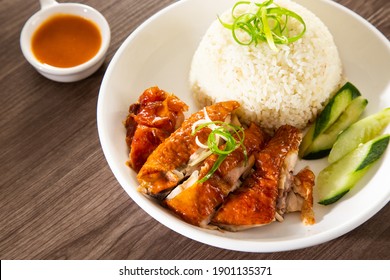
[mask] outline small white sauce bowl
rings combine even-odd
[[[58,3],[53,0],[40,0],[41,9],[30,18],[23,27],[20,38],[20,43],[23,54],[29,63],[41,74],[47,78],[59,82],[73,82],[81,80],[91,75],[100,68],[104,61],[110,43],[111,35],[108,23],[102,14],[95,9],[86,5],[75,3]],[[31,44],[33,34],[42,23],[50,17],[57,14],[69,14],[79,16],[92,21],[99,27],[102,39],[102,42],[99,50],[95,56],[86,62],[76,66],[67,68],[56,67],[40,62],[34,55],[32,51]]]

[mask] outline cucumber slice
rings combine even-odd
[[[336,141],[333,146],[330,152],[328,159],[329,163],[332,163],[338,160],[361,144],[366,142],[380,135],[390,122],[390,108],[386,108],[375,114],[367,117],[353,124],[338,136]]]
[[[357,88],[348,81],[334,96],[325,107],[323,111],[317,119],[314,134],[314,138],[318,136],[321,133],[332,125],[336,121],[352,100],[361,95]]]
[[[310,126],[308,131],[305,135],[303,139],[300,148],[299,155],[302,159],[308,154],[306,151],[313,141],[315,139],[324,131],[328,129],[340,116],[351,102],[352,100],[361,95],[357,88],[348,81],[344,86],[339,89],[336,93],[329,101],[314,123]]]
[[[308,153],[310,153],[310,149],[309,151],[308,149],[311,145],[314,139],[315,123],[311,125],[310,125],[308,129],[301,142],[299,149],[298,154],[300,158],[305,158]]]
[[[334,144],[339,134],[351,125],[357,121],[365,109],[368,103],[367,99],[360,96],[352,100],[352,101],[345,110],[335,122],[330,127],[320,134],[314,139],[310,145],[305,151],[304,159],[316,159],[324,157],[328,155]]]
[[[317,177],[317,188],[319,196],[319,204],[327,205],[335,202],[345,195],[349,190],[353,188],[356,184],[367,172],[373,164],[375,162],[382,156],[388,145],[390,137],[390,134],[386,134],[377,137],[359,146],[351,152],[339,160],[331,164],[320,172]]]
[[[336,141],[337,137],[340,133],[358,120],[361,114],[362,114],[368,103],[367,99],[360,96],[353,100],[333,125],[319,135],[313,141],[308,148],[307,148],[303,157],[305,159],[316,159],[324,157],[328,155],[333,146]]]

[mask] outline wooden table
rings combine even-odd
[[[137,1],[133,0],[107,1],[90,0],[78,1],[94,7],[103,13],[111,26],[112,38],[106,63],[98,72],[83,81],[67,84],[53,82],[39,75],[27,62],[22,55],[19,45],[20,31],[27,18],[39,9],[38,1],[1,0],[0,17],[2,25],[0,31],[1,55],[0,89],[0,259],[7,259],[390,259],[390,205],[386,206],[368,221],[354,230],[332,241],[306,249],[268,254],[235,252],[208,246],[181,236],[154,220],[129,198],[112,174],[103,155],[99,141],[96,122],[96,108],[99,88],[107,65],[117,49],[129,34],[146,19],[161,9],[174,2],[173,0],[153,0]],[[337,0],[342,4],[364,17],[390,39],[389,13],[389,0]]]

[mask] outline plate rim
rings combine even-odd
[[[104,134],[102,126],[105,121],[100,113],[103,109],[103,104],[104,96],[103,91],[109,82],[107,78],[127,47],[142,31],[147,26],[155,20],[171,10],[176,8],[181,5],[185,5],[190,2],[196,2],[196,0],[182,0],[173,3],[160,10],[147,19],[142,23],[130,34],[125,39],[115,53],[106,70],[100,87],[97,105],[97,125],[100,143],[107,162],[116,179],[132,200],[138,204],[138,206],[157,221],[170,229],[188,238],[208,245],[220,248],[244,252],[253,252],[264,253],[285,251],[305,248],[324,243],[339,237],[353,230],[368,220],[378,212],[388,203],[389,199],[384,198],[380,204],[373,205],[369,211],[364,212],[365,215],[356,217],[348,221],[349,227],[342,223],[342,226],[331,229],[323,233],[308,236],[304,236],[292,240],[266,241],[265,242],[259,241],[240,239],[235,239],[225,236],[210,234],[206,230],[195,227],[184,222],[175,217],[171,216],[166,219],[161,219],[159,211],[155,206],[145,203],[139,197],[135,197],[130,194],[124,186],[128,185],[127,181],[114,166],[107,146],[108,140]],[[375,32],[376,37],[380,38],[387,46],[390,50],[390,44],[386,37],[368,21],[355,12],[340,4],[329,0],[319,0],[319,2],[323,2],[331,5],[348,13],[359,20],[363,24],[369,27],[371,31]],[[300,4],[303,0],[294,1]],[[194,228],[197,234],[193,232]],[[382,166],[378,171],[383,169]]]

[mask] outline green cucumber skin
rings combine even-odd
[[[315,128],[313,138],[314,139],[322,132],[332,125],[350,103],[354,99],[359,96],[361,96],[361,94],[357,88],[351,83],[347,82],[344,86],[340,88],[337,92],[330,100],[322,112],[317,119],[315,123]],[[343,98],[348,98],[347,102],[342,105],[340,112],[336,112],[336,116],[332,122],[330,118],[334,116],[333,115],[334,111],[338,111],[336,106],[339,106],[339,103],[341,103]]]
[[[329,205],[334,203],[340,199],[346,194],[349,192],[349,188],[348,190],[344,191],[337,195],[332,197],[332,198],[322,200],[317,203],[324,205]]]
[[[300,158],[304,158],[305,154],[305,152],[309,147],[311,144],[313,140],[314,131],[315,129],[314,125],[315,124],[311,125],[303,138],[299,148],[298,154]]]
[[[333,163],[349,152],[356,148],[359,144],[363,144],[371,139],[364,139],[369,135],[374,138],[380,135],[390,121],[390,108],[386,108],[381,111],[377,113],[360,120],[352,125],[346,129],[338,136],[336,141],[333,146],[328,159],[329,163]],[[375,127],[380,127],[380,129],[374,134]],[[344,147],[342,152],[340,154],[340,150],[339,146]],[[349,143],[346,150],[344,143]],[[362,128],[360,127],[368,127],[368,130]]]
[[[314,139],[321,133],[324,128],[329,122],[332,109],[335,99],[336,98],[332,98],[321,113],[317,119],[314,125],[315,128],[314,131],[312,138]]]
[[[352,100],[356,98],[362,94],[360,92],[352,83],[348,82],[340,89],[343,90],[344,88],[348,88],[350,91],[352,95]]]
[[[336,190],[330,190],[328,194],[324,193],[320,194],[319,204],[328,205],[337,201],[355,186],[360,179],[364,176],[377,160],[379,160],[387,148],[390,140],[390,134],[386,134],[378,137],[360,146],[336,162],[330,165],[320,172],[317,178],[318,182],[322,176],[329,176],[329,177],[325,184],[329,187],[331,181],[334,181],[333,186],[339,182],[344,181],[344,185],[339,185]],[[368,150],[360,156],[365,157],[359,162],[352,162],[356,163],[355,167],[348,165],[350,158],[354,159],[358,158],[360,153],[366,149]],[[331,172],[335,165],[340,165],[340,169],[336,170],[339,172],[331,177],[327,173]],[[321,185],[316,187],[321,188]],[[345,168],[341,167],[345,166]]]
[[[377,161],[387,148],[387,147],[389,143],[389,137],[390,136],[380,139],[374,143],[372,145],[368,154],[368,155],[355,171],[359,171],[364,169],[368,167],[376,161]]]
[[[316,152],[311,152],[308,154],[304,156],[302,156],[302,159],[309,160],[313,160],[320,159],[326,157],[329,153],[331,149],[322,149],[324,150],[314,151]]]
[[[310,147],[311,144],[317,137],[319,135],[333,124],[351,102],[354,99],[362,95],[357,88],[351,83],[347,82],[332,96],[323,110],[319,115],[316,120],[309,128],[309,129],[303,138],[299,151],[299,157],[304,158],[305,154],[309,154],[305,151]]]
[[[305,148],[305,152],[301,156],[301,158],[309,160],[322,158],[329,155],[334,143],[335,143],[339,134],[346,129],[351,125],[357,121],[365,109],[369,101],[361,96],[358,96],[348,105],[343,113],[339,117],[330,127],[320,134],[313,140],[309,146]]]

